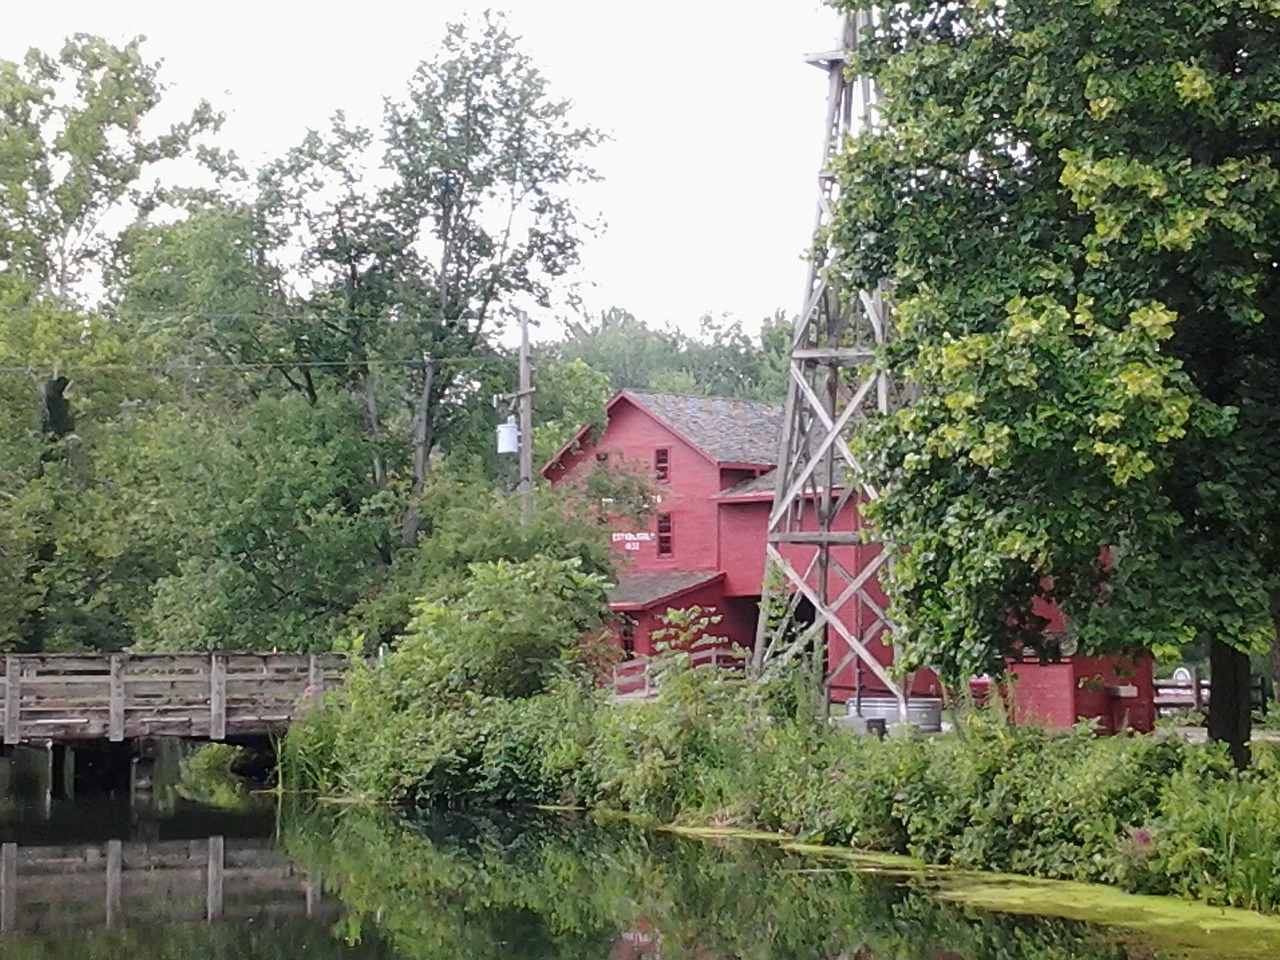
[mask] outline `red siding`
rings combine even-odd
[[[724,579],[636,614],[635,649],[638,656],[652,655],[652,636],[669,607],[702,606],[724,618],[711,632],[746,647],[753,645],[765,567],[765,543],[771,496],[724,500],[716,495],[764,471],[766,465],[717,464],[623,395],[611,407],[608,423],[597,443],[588,439],[543,471],[553,484],[576,482],[597,465],[597,454],[607,454],[612,464],[630,466],[653,476],[655,450],[668,450],[668,481],[653,484],[660,499],[645,529],[620,526],[614,534],[620,572],[719,571]],[[1104,729],[1150,729],[1154,718],[1152,671],[1149,657],[1130,665],[1116,657],[1097,660],[1082,657],[1061,665],[1018,664],[1015,707],[1021,719],[1068,727],[1080,717],[1096,717]],[[840,621],[864,641],[878,662],[888,666],[893,659],[872,609],[855,597],[839,608]],[[851,660],[832,680],[833,697],[849,700],[859,688],[872,695],[883,688],[871,671]],[[872,545],[847,545],[832,551],[847,571],[857,572],[873,561],[880,548]],[[658,557],[656,513],[671,515],[673,550],[671,557]],[[937,695],[940,687],[934,674],[921,670],[911,678],[912,695]],[[789,546],[782,551],[792,565],[803,572],[815,552],[813,547]],[[828,632],[831,665],[843,662],[850,648],[836,630]],[[866,590],[879,610],[887,610],[887,598],[874,578]],[[839,529],[855,532],[862,524],[857,511],[845,510]],[[846,580],[833,573],[827,594],[834,598],[844,591]],[[1043,603],[1038,611],[1050,617],[1053,629],[1062,629],[1061,614]],[[1137,697],[1118,697],[1117,688],[1136,685]]]
[[[671,515],[674,549],[671,557],[658,557],[656,515],[643,530],[620,526],[614,535],[621,572],[679,570],[724,572],[723,582],[677,599],[680,607],[696,605],[712,608],[724,618],[714,632],[744,646],[753,645],[765,565],[765,540],[772,498],[718,499],[717,494],[764,471],[765,466],[716,465],[669,428],[623,397],[611,410],[608,424],[597,442],[588,440],[546,472],[554,483],[573,482],[595,466],[598,453],[606,453],[615,465],[630,465],[652,474],[655,450],[668,450],[669,481],[654,484],[660,500],[654,511]],[[652,654],[651,636],[670,604],[662,603],[636,615],[636,655]],[[876,689],[878,682],[865,668],[860,674],[852,662],[842,669],[832,685],[837,696],[851,696],[861,681],[864,691]],[[873,631],[873,614],[855,598],[841,607],[841,618],[859,635]],[[879,548],[868,546],[837,547],[837,553],[848,570],[859,570]],[[783,552],[794,565],[803,569],[814,552],[812,547],[792,547]],[[850,648],[834,630],[829,636],[832,664],[842,661]],[[917,694],[936,693],[936,680],[928,673],[918,674],[911,689]],[[884,643],[875,638],[868,644],[880,663],[889,664],[893,654]],[[842,529],[857,530],[860,519],[854,511],[844,512]],[[882,610],[887,602],[875,582],[869,591]],[[834,596],[843,589],[845,581],[833,574],[829,589]]]
[[[725,603],[719,584],[710,584],[684,594],[670,601],[657,604],[649,610],[630,614],[636,621],[636,655],[649,656],[654,653],[654,633],[667,628],[662,619],[672,608],[681,610],[697,607],[702,608],[709,616],[722,615],[725,611]],[[695,642],[705,636],[717,637],[725,636],[736,642],[741,642],[740,634],[736,636],[729,633],[736,623],[732,617],[726,617],[722,622],[712,625],[708,630],[700,632],[691,639]]]
[[[1135,659],[1119,656],[1100,658],[1078,657],[1056,664],[1012,663],[1012,696],[1014,716],[1020,722],[1035,723],[1054,728],[1065,728],[1085,719],[1095,721],[1101,733],[1114,733],[1127,728],[1147,733],[1154,728],[1154,683],[1151,657],[1144,654]]]
[[[761,501],[720,503],[718,511],[719,569],[725,571],[724,592],[730,597],[759,596],[764,577],[765,561],[764,545],[769,513],[772,506],[771,501]]]
[[[553,483],[573,482],[594,466],[596,453],[607,453],[613,463],[631,465],[652,475],[655,450],[669,450],[669,482],[653,484],[660,502],[655,505],[655,513],[670,513],[673,529],[673,555],[667,559],[657,556],[656,517],[651,517],[645,528],[619,527],[619,534],[649,534],[648,539],[614,538],[628,569],[647,571],[719,569],[715,502],[711,499],[720,490],[720,468],[662,424],[624,399],[614,406],[606,428],[598,443],[585,442],[580,450],[564,458],[564,468],[548,472]]]

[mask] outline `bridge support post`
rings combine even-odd
[[[137,807],[141,805],[150,806],[152,799],[152,793],[156,763],[154,758],[145,754],[142,749],[140,744],[135,744],[134,755],[129,758],[129,783],[130,803],[131,807]]]
[[[111,654],[109,662],[109,700],[108,737],[111,742],[123,742],[125,735],[125,698],[124,675],[124,659],[122,654]]]
[[[320,704],[323,697],[325,680],[323,667],[319,657],[315,654],[310,654],[308,664],[308,685],[311,692],[311,705],[316,706]]]
[[[306,916],[309,920],[315,916],[323,896],[323,880],[321,875],[317,874],[313,878],[309,878],[305,885],[305,906]]]
[[[44,743],[43,747],[37,755],[37,766],[38,789],[43,817],[47,820],[51,818],[55,766],[54,759],[54,742],[50,740]]]
[[[111,929],[120,918],[122,895],[123,849],[122,841],[119,839],[107,840],[106,849],[106,926]]]
[[[5,659],[5,672],[4,735],[4,744],[15,745],[21,742],[20,718],[21,706],[21,668],[19,658],[14,655],[7,655]]]
[[[211,836],[208,841],[207,892],[207,920],[211,922],[221,919],[223,912],[223,891],[225,856],[225,840],[223,836]]]
[[[55,745],[56,752],[55,763],[60,775],[62,797],[67,800],[75,800],[75,748],[69,743]]]
[[[16,843],[6,843],[0,846],[0,932],[11,932],[16,926],[17,876],[17,856],[18,848]]]
[[[226,739],[226,687],[227,659],[225,655],[213,654],[211,658],[210,669],[210,728],[209,739],[213,741],[222,741]]]

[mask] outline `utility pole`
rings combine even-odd
[[[529,318],[526,311],[520,309],[517,313],[520,326],[520,345],[518,358],[519,378],[517,398],[519,426],[519,488],[521,499],[521,521],[527,524],[532,519],[534,482],[533,471],[533,447],[532,443],[533,421],[533,392],[529,342]]]

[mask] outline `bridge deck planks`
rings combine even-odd
[[[178,736],[213,740],[278,733],[316,700],[320,691],[340,685],[348,661],[335,655],[114,655],[91,657],[80,655],[6,655],[0,665],[0,715],[6,744],[51,740],[131,739],[137,737]]]

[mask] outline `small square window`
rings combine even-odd
[[[671,515],[665,513],[657,515],[657,557],[673,557],[673,525]]]
[[[670,477],[669,450],[665,448],[655,450],[654,461],[655,479],[659,482],[669,482]]]

